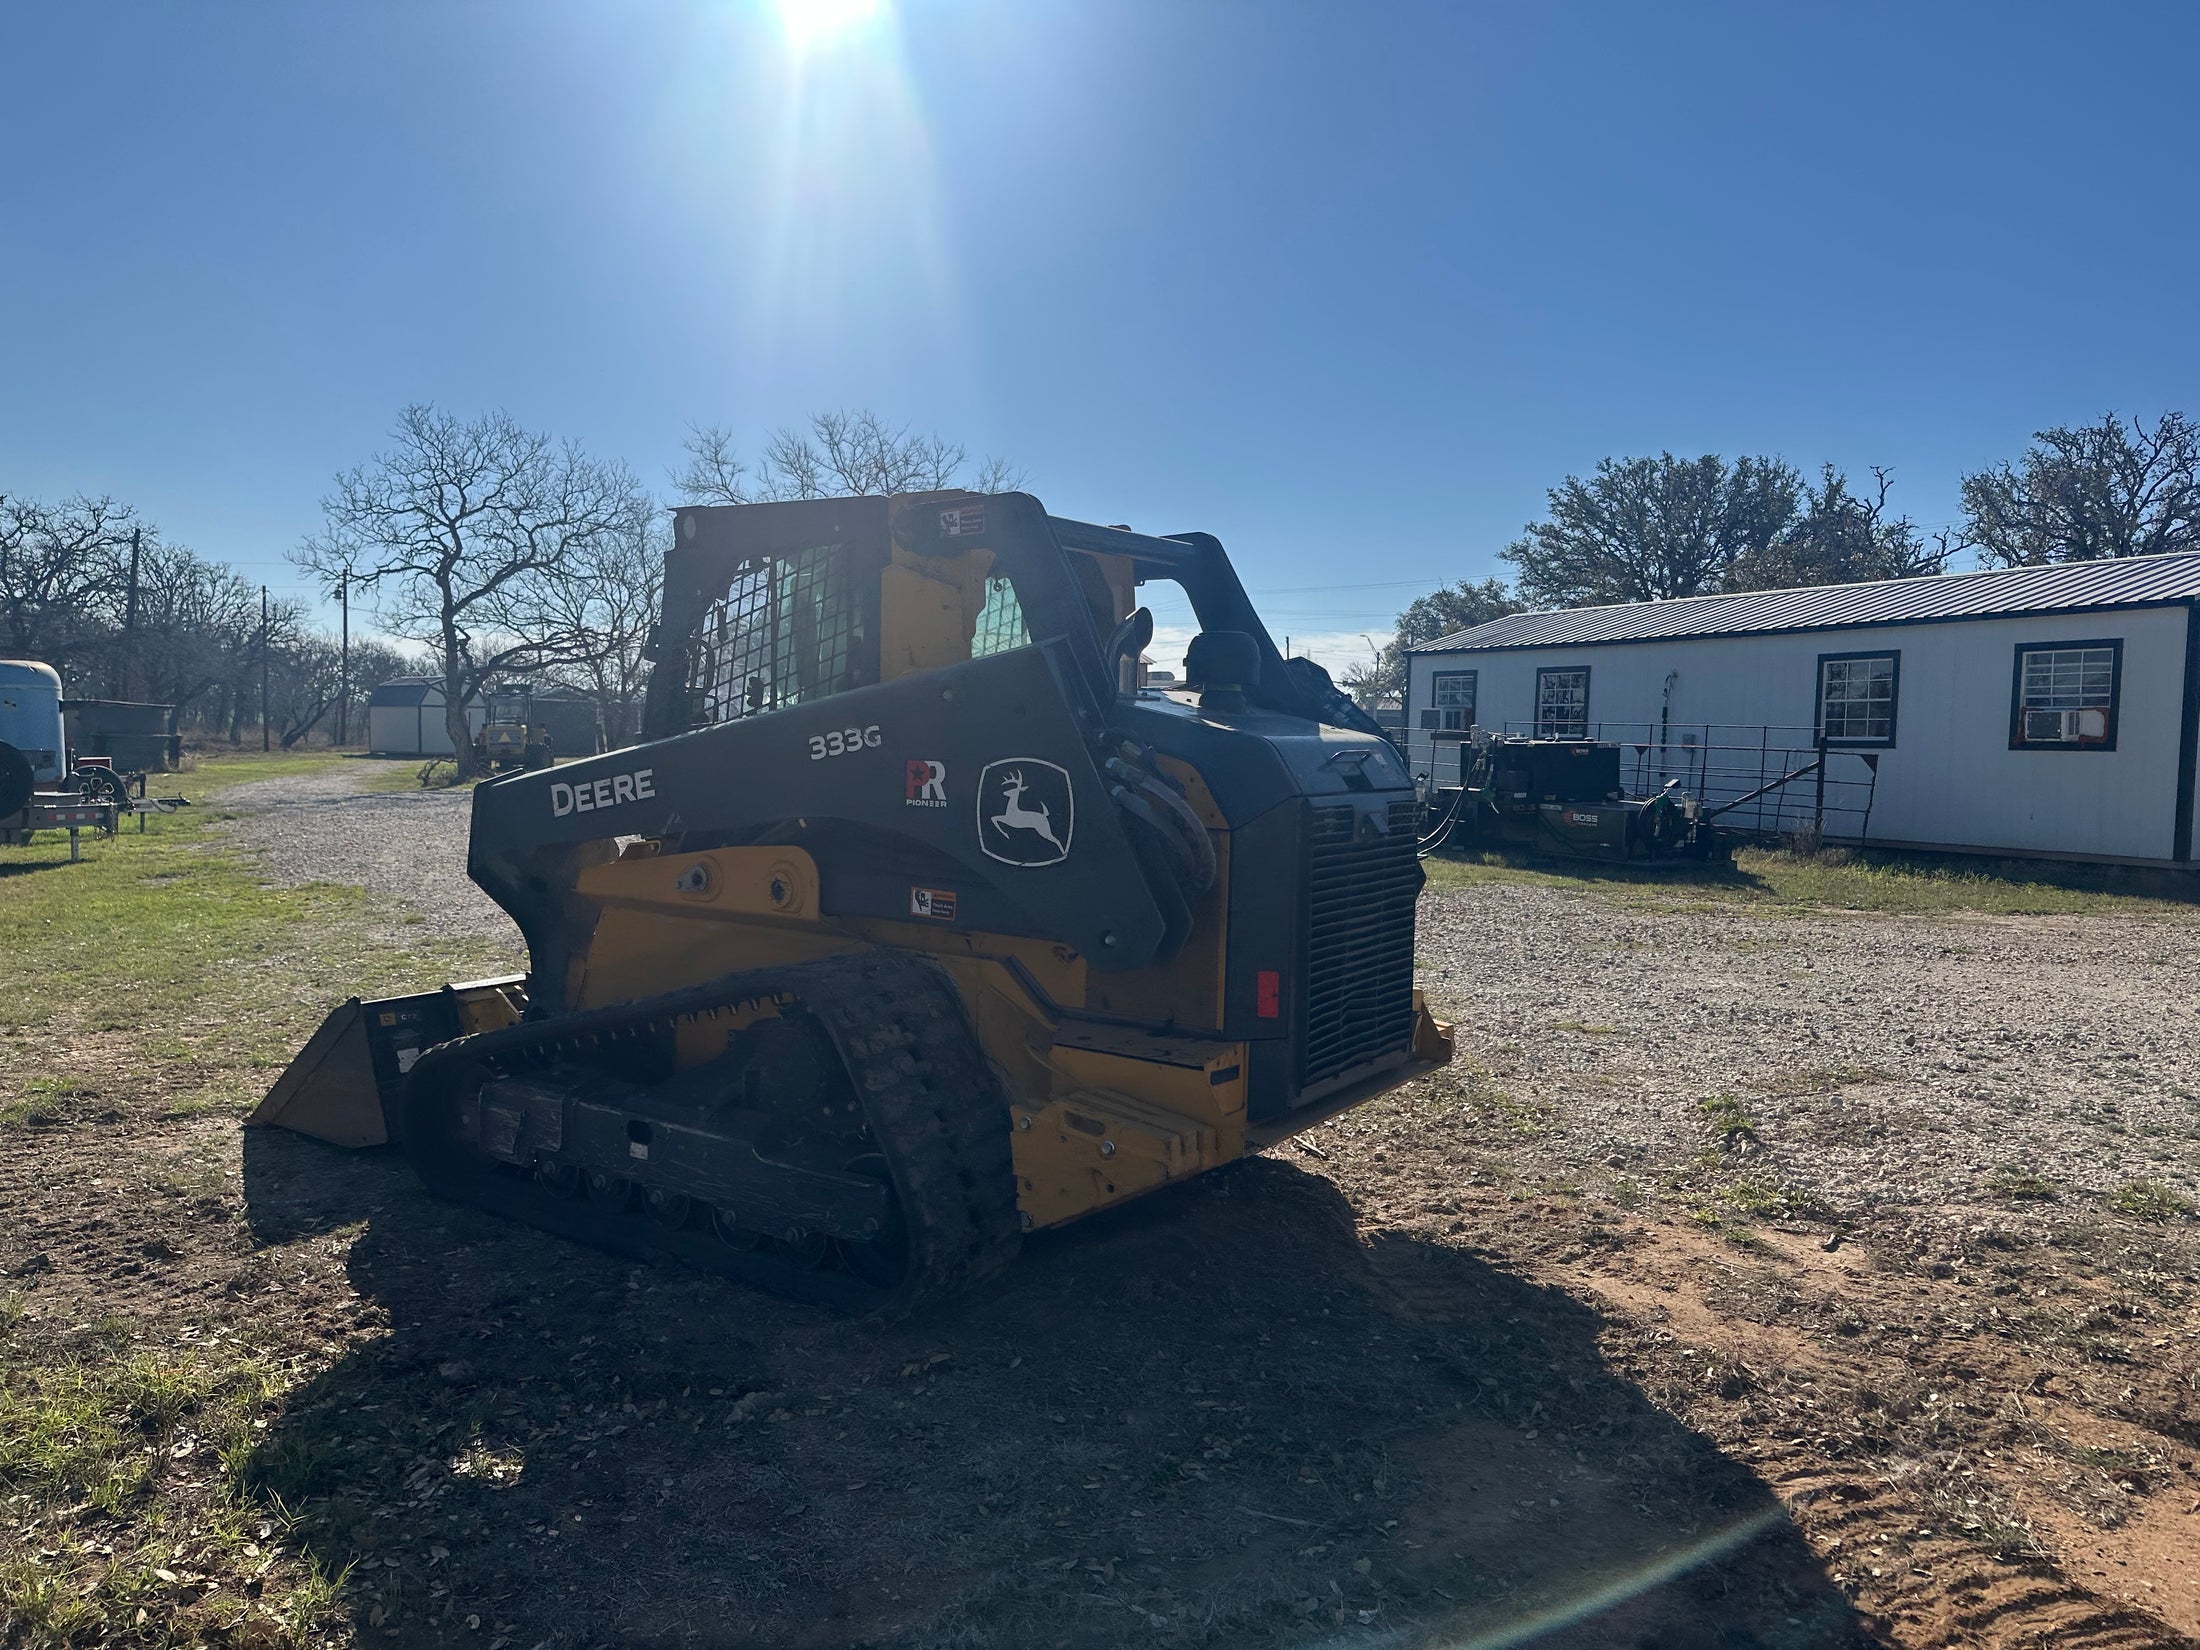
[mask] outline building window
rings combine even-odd
[[[1536,732],[1540,738],[1581,739],[1588,737],[1589,670],[1585,667],[1539,669],[1537,673]]]
[[[1431,706],[1422,711],[1421,727],[1439,737],[1467,737],[1476,724],[1477,671],[1455,671],[1437,673],[1433,678]]]
[[[2062,750],[2113,750],[2115,746],[2122,646],[2120,639],[2018,645],[2015,655],[2011,737],[2011,749]]]
[[[1895,742],[1899,668],[1899,652],[1819,656],[1819,734],[1827,744],[1849,746],[1892,746]]]

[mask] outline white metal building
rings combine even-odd
[[[2197,748],[2200,744],[2200,554],[2107,561],[1514,615],[1412,649],[1408,713],[1411,764],[1439,785],[1456,782],[1460,746],[1473,729],[1614,740],[1647,790],[1672,775],[1694,790],[1739,794],[1752,761],[1769,777],[1813,759],[1821,737],[1838,792],[1858,805],[1826,812],[1826,835],[1873,843],[2173,864],[2192,861]]]

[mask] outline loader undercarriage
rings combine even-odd
[[[954,989],[934,965],[911,955],[877,951],[798,966],[758,970],[657,997],[475,1035],[425,1052],[405,1090],[404,1149],[429,1187],[452,1198],[616,1252],[661,1255],[790,1295],[856,1310],[902,1311],[994,1272],[1015,1254],[1020,1232],[1003,1097],[964,1021]]]

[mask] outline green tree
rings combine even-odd
[[[2112,411],[2094,425],[2038,431],[2017,465],[2002,464],[1963,478],[1964,540],[1989,565],[2016,566],[2170,553],[2200,549],[2200,427],[2180,412],[2164,413],[2150,430],[2136,417],[2128,425]]]
[[[1716,454],[1685,461],[1668,454],[1601,462],[1587,480],[1572,475],[1549,493],[1550,513],[1500,554],[1519,568],[1518,593],[1536,608],[1603,605],[1705,594],[1723,589],[1736,563],[1767,553],[1798,516],[1806,488],[1794,468],[1778,458],[1744,456],[1730,465]]]
[[[1386,697],[1403,699],[1407,683],[1406,649],[1523,610],[1523,605],[1500,579],[1491,577],[1477,583],[1465,580],[1418,597],[1399,616],[1393,639],[1376,651],[1369,664],[1348,669],[1341,685],[1365,708]]]
[[[1827,463],[1816,486],[1806,484],[1799,511],[1771,544],[1736,558],[1721,586],[1728,591],[1763,590],[1921,576],[1941,572],[1956,546],[1945,532],[1929,541],[1910,519],[1889,512],[1890,471],[1873,466],[1874,490],[1869,497],[1851,488],[1847,476]]]
[[[1499,578],[1491,577],[1477,583],[1464,580],[1415,599],[1398,618],[1397,642],[1408,646],[1430,641],[1524,610],[1524,605]]]

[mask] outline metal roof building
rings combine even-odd
[[[1838,629],[1861,626],[1947,622],[1966,619],[2036,617],[2082,610],[2113,610],[2183,603],[2200,596],[2200,555],[2175,555],[2018,568],[1863,583],[1708,596],[1513,615],[1424,644],[1414,651],[1579,645]]]
[[[1476,730],[1603,738],[1626,745],[1644,782],[1679,776],[1689,788],[1718,792],[1710,771],[1724,762],[1741,786],[1752,741],[1764,752],[1756,766],[1776,778],[1782,758],[1807,763],[1821,747],[1861,805],[1825,819],[1828,836],[1896,845],[2178,864],[2193,860],[2196,746],[2200,746],[2200,554],[2021,568],[1513,615],[1411,649],[1408,718],[1413,767],[1438,783],[1454,782],[1462,742]]]

